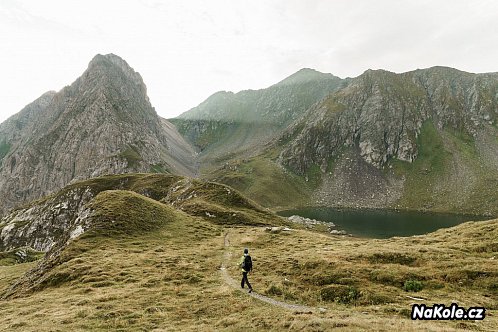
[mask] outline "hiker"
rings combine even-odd
[[[239,265],[240,265],[242,269],[242,273],[241,288],[244,288],[245,282],[249,288],[249,293],[251,293],[253,289],[247,277],[247,275],[251,270],[252,272],[252,261],[251,257],[248,253],[248,249],[246,247],[244,250],[244,254],[242,257]]]

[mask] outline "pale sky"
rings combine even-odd
[[[216,91],[224,90],[235,91],[263,88],[275,83],[305,66],[342,77],[355,77],[370,68],[401,72],[438,65],[448,66],[471,72],[498,72],[498,1],[456,0],[339,0],[203,0],[161,1],[157,0],[115,1],[94,0],[28,1],[0,0],[0,123],[48,90],[58,91],[81,75],[95,54],[115,53],[127,61],[144,79],[152,105],[162,117],[173,117],[197,105]]]

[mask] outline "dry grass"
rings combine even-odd
[[[495,262],[498,221],[466,224],[426,236],[380,240],[369,240],[330,236],[310,231],[296,230],[291,232],[271,233],[260,227],[248,226],[230,229],[230,237],[233,253],[229,271],[235,279],[240,277],[236,262],[244,247],[249,247],[254,260],[255,269],[250,278],[255,290],[280,300],[328,308],[325,313],[297,314],[258,301],[224,284],[218,271],[224,256],[224,235],[227,229],[204,218],[194,217],[169,207],[161,208],[162,204],[127,192],[113,191],[99,197],[102,205],[101,213],[116,222],[112,232],[90,232],[70,244],[62,253],[60,264],[44,273],[45,282],[34,287],[26,287],[13,298],[0,301],[0,330],[47,331],[111,330],[116,331],[239,331],[244,329],[259,330],[323,331],[378,330],[498,330],[496,288],[498,272]],[[406,295],[426,298],[428,304],[457,302],[462,306],[485,305],[489,316],[482,322],[413,322],[407,317],[412,302]],[[127,215],[121,211],[131,203],[162,221],[138,232],[118,232],[114,230],[126,227]],[[34,263],[0,266],[0,293]],[[419,293],[409,293],[402,289],[406,279],[420,279],[424,286]],[[139,214],[129,221],[133,227],[140,229]]]
[[[328,312],[345,312],[355,317],[352,321],[358,323],[358,328],[369,326],[364,324],[370,319],[387,329],[389,319],[396,317],[403,326],[395,325],[399,331],[413,325],[422,328],[444,329],[459,328],[481,330],[496,330],[498,326],[496,315],[498,307],[498,267],[495,262],[497,254],[498,220],[485,222],[468,223],[449,229],[445,229],[426,236],[380,240],[359,239],[324,235],[302,230],[276,233],[267,232],[262,228],[232,230],[230,237],[234,252],[240,254],[245,246],[251,248],[255,269],[249,280],[258,291],[281,300],[328,308]],[[412,303],[442,303],[449,305],[454,302],[464,307],[485,306],[489,316],[482,322],[443,322],[436,324],[425,322],[412,323],[409,317]],[[234,277],[238,274],[236,266],[238,255],[234,255],[231,272]],[[423,289],[413,293],[412,284],[419,284]],[[427,299],[423,301],[412,300],[408,296]]]

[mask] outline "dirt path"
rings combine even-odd
[[[276,300],[257,293],[253,291],[252,293],[246,293],[246,294],[266,303],[286,309],[301,313],[324,312],[326,309],[306,306],[302,305],[292,304]],[[227,266],[232,254],[230,250],[229,231],[227,231],[224,238],[224,242],[225,250],[223,258],[221,269],[221,274],[224,281],[233,288],[238,289],[242,291],[240,287],[240,282],[232,278],[229,274],[227,270]]]

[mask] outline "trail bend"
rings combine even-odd
[[[275,306],[296,312],[297,313],[303,313],[324,312],[325,309],[296,304],[293,304],[273,299],[253,291],[252,293],[246,293],[247,295],[269,304]],[[224,238],[224,243],[225,251],[224,251],[222,264],[220,269],[221,275],[225,283],[236,289],[241,290],[240,285],[240,281],[235,280],[229,275],[227,267],[230,259],[233,253],[230,249],[229,231],[226,231]]]

